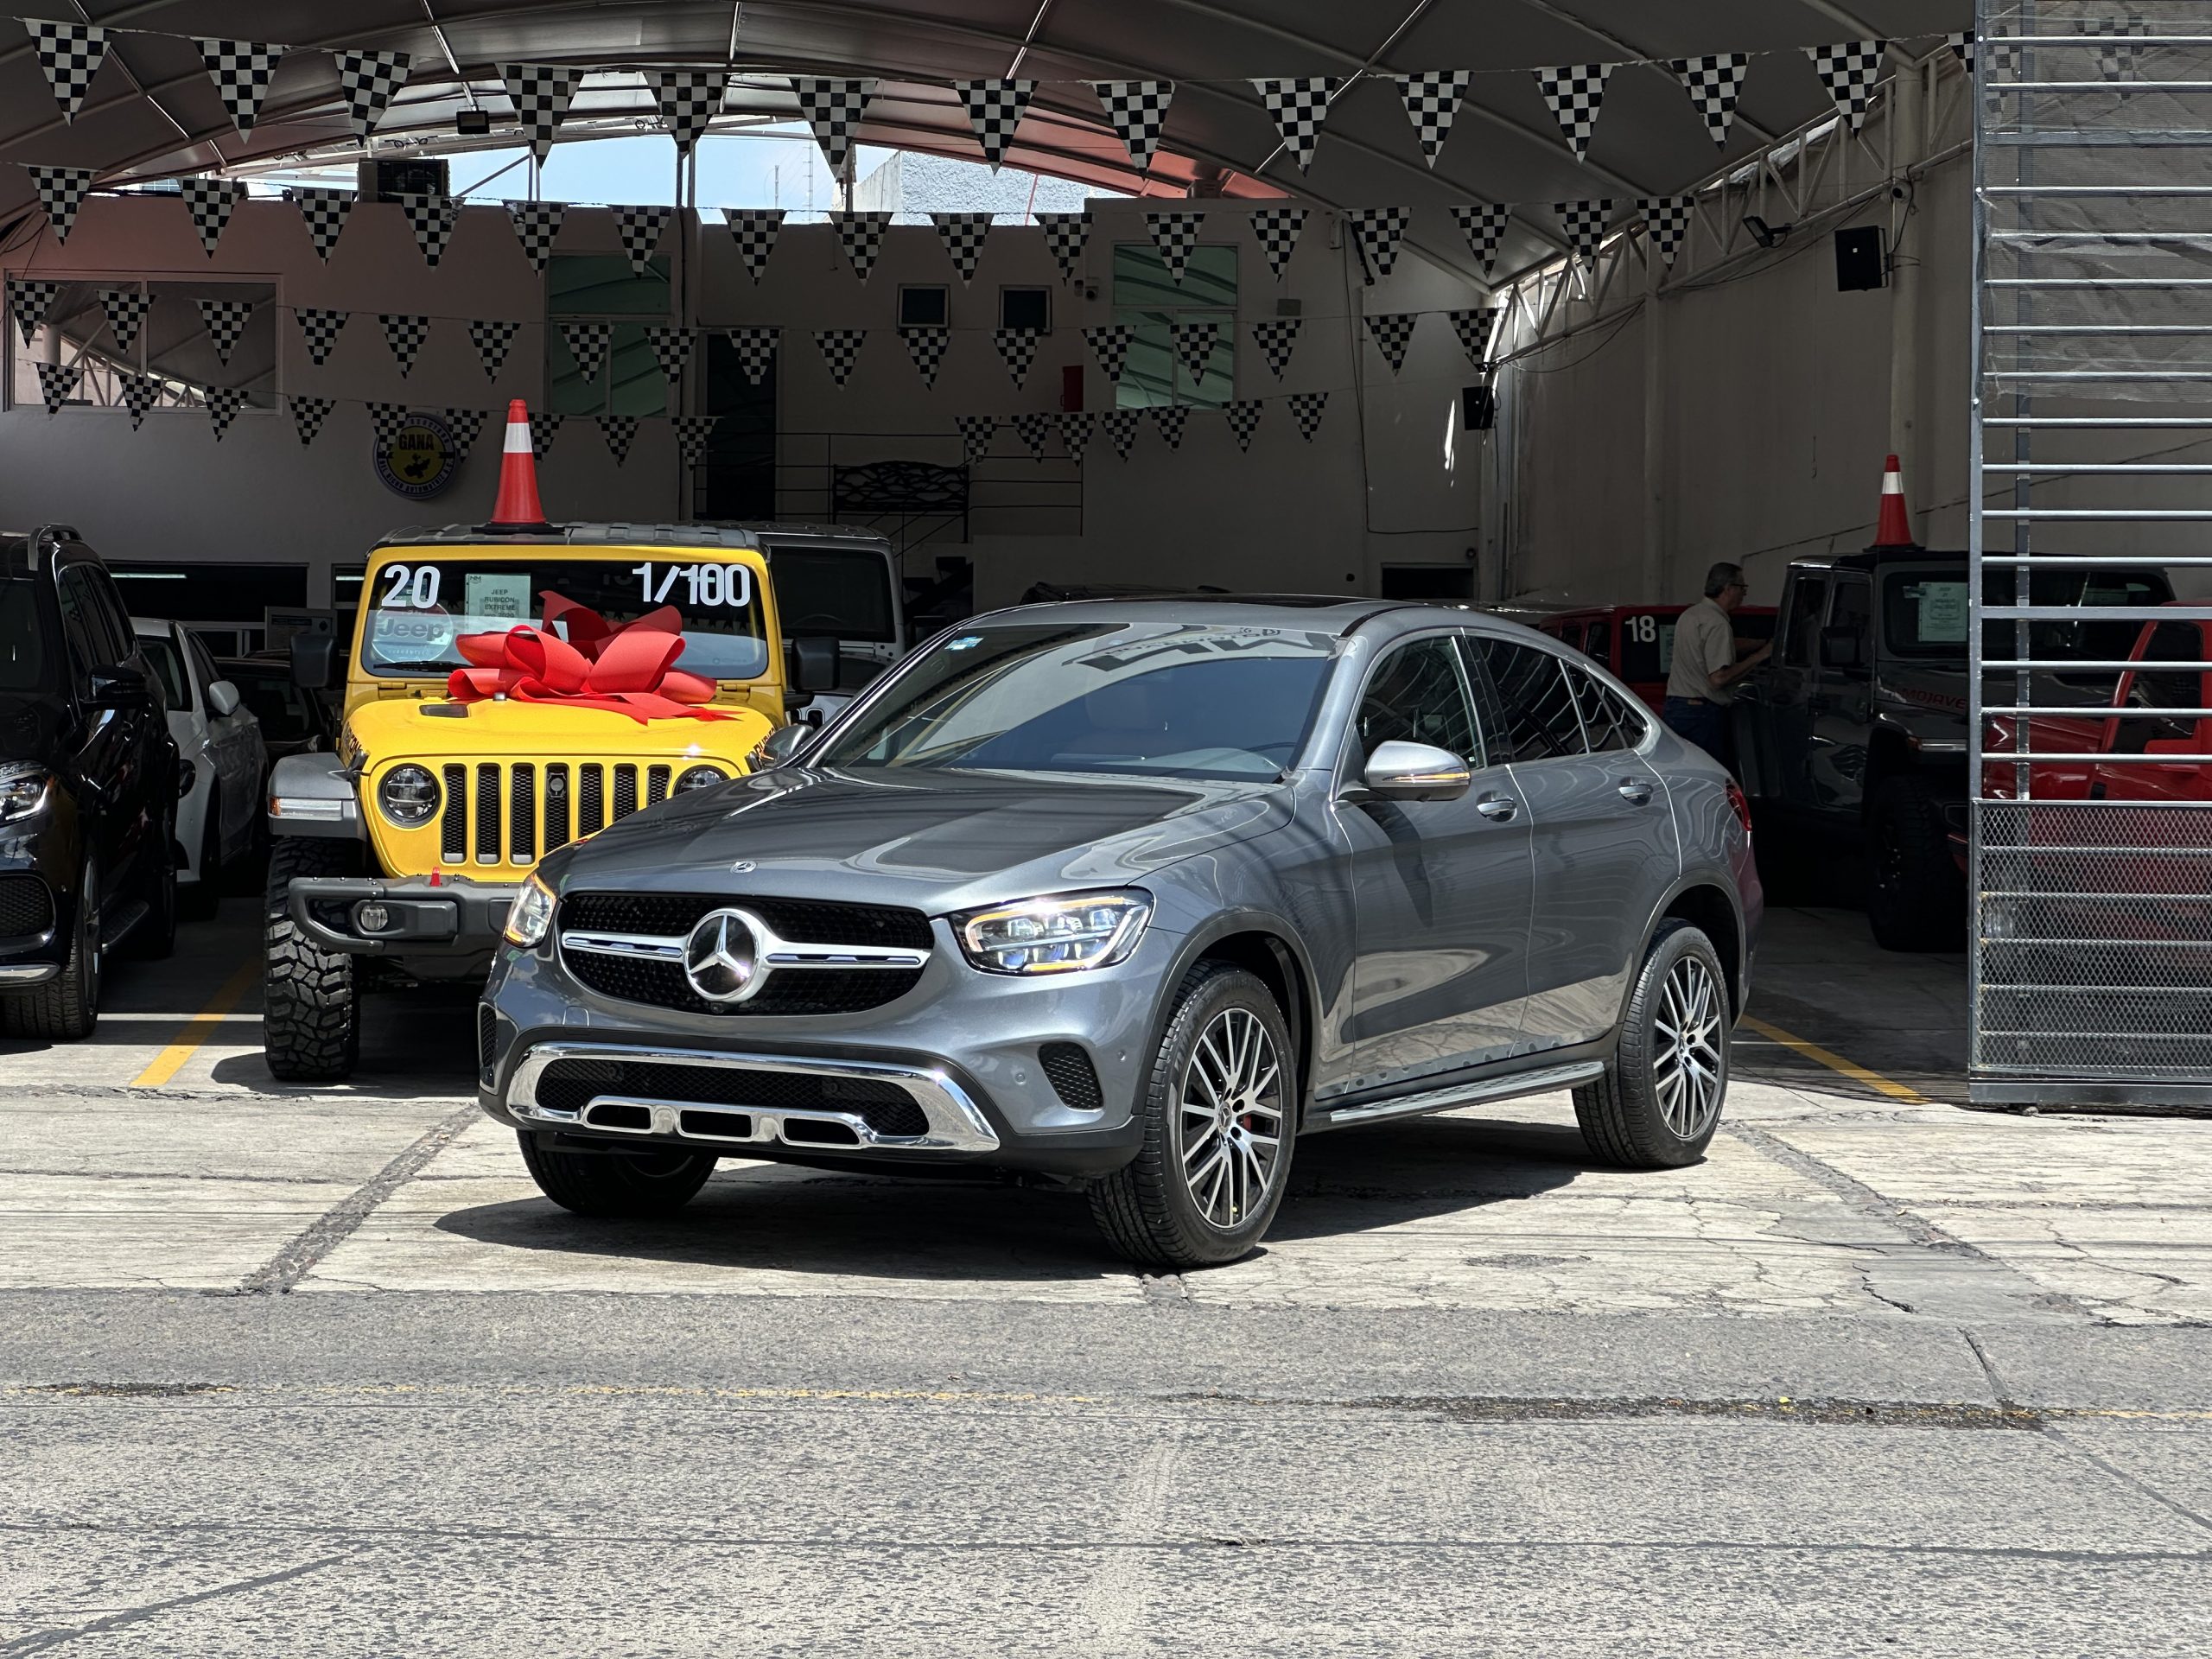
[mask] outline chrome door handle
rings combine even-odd
[[[1509,821],[1516,816],[1520,804],[1512,798],[1493,794],[1483,797],[1476,802],[1477,811],[1488,819],[1499,822]]]
[[[1618,793],[1631,804],[1642,805],[1649,803],[1654,791],[1649,783],[1636,779],[1624,779],[1618,785]]]

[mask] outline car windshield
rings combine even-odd
[[[168,708],[172,711],[188,710],[192,702],[187,692],[183,667],[173,641],[166,636],[140,636],[138,642],[142,653],[158,677],[165,695]]]
[[[1304,747],[1335,656],[1338,643],[1326,636],[1270,629],[1103,623],[990,626],[956,634],[917,659],[890,684],[885,696],[836,734],[815,764],[839,768],[962,769],[1160,775],[1211,779],[1273,779],[1294,763]]]
[[[27,579],[0,579],[0,691],[35,691],[44,685],[48,657],[46,632],[41,619],[35,582]]]
[[[583,606],[618,626],[666,605],[680,613],[685,645],[677,667],[719,681],[753,679],[766,672],[769,659],[755,575],[750,565],[713,556],[571,558],[549,549],[545,559],[438,558],[385,563],[370,573],[365,591],[361,660],[364,672],[378,677],[443,676],[467,664],[456,642],[462,634],[504,632],[518,625],[540,626],[550,598]],[[562,620],[549,631],[567,638],[569,626]]]

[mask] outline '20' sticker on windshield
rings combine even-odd
[[[678,601],[695,607],[719,607],[741,608],[751,605],[753,595],[751,567],[741,563],[696,563],[683,564],[645,563],[633,567],[633,571],[640,579],[642,601],[651,606]]]

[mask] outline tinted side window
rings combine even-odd
[[[1832,632],[1847,631],[1856,644],[1856,664],[1862,668],[1872,665],[1872,624],[1871,585],[1866,580],[1853,577],[1839,578],[1827,628]],[[1834,666],[1824,639],[1821,656],[1824,666]]]
[[[1611,625],[1610,620],[1599,620],[1592,624],[1583,647],[1586,654],[1600,664],[1610,668],[1611,658]]]
[[[81,567],[67,567],[57,575],[56,594],[73,675],[79,690],[86,688],[92,671],[112,660],[104,629],[100,626],[87,583],[82,578]]]
[[[1427,744],[1456,753],[1477,769],[1487,764],[1476,728],[1465,678],[1455,645],[1448,636],[1414,641],[1389,653],[1371,675],[1358,712],[1357,728],[1363,761],[1383,741],[1400,741]]]
[[[1546,651],[1495,638],[1476,635],[1471,641],[1496,690],[1503,724],[1498,739],[1506,758],[1522,762],[1583,753],[1583,734],[1562,660]]]
[[[1783,638],[1777,656],[1783,664],[1801,667],[1810,666],[1814,660],[1814,648],[1827,598],[1827,579],[1823,577],[1800,576],[1789,588],[1787,613],[1783,619]]]
[[[1586,671],[1570,666],[1567,671],[1580,709],[1589,750],[1598,753],[1630,750],[1642,741],[1642,721],[1633,720],[1618,697]]]
[[[137,651],[136,632],[127,606],[110,572],[102,565],[84,566],[92,582],[92,588],[114,641],[115,662],[127,661]]]

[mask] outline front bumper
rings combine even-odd
[[[465,878],[314,877],[292,881],[288,905],[294,925],[327,950],[351,954],[406,957],[466,957],[486,955],[499,945],[520,883],[482,883]],[[365,904],[380,905],[386,916],[383,925],[373,930],[362,926],[360,908]]]

